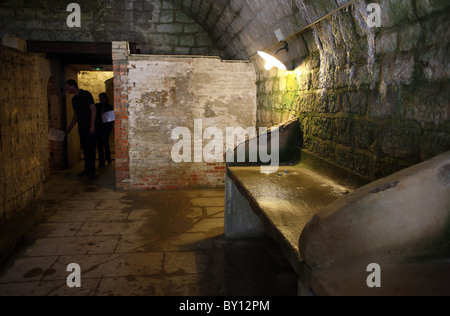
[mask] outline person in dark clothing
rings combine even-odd
[[[114,115],[112,114],[114,110],[113,106],[109,103],[109,99],[106,93],[102,93],[99,95],[100,103],[96,104],[97,116],[96,125],[97,123],[97,135],[98,153],[100,164],[99,162],[99,167],[105,166],[105,161],[108,161],[108,165],[112,163],[109,139],[114,126]],[[110,114],[105,116],[105,113]]]
[[[74,113],[71,123],[65,132],[67,136],[70,133],[77,122],[80,139],[80,141],[84,155],[85,160],[84,171],[79,174],[79,176],[88,176],[91,180],[95,179],[96,172],[95,167],[96,128],[95,130],[96,110],[95,103],[91,93],[87,91],[79,89],[76,81],[72,80],[68,80],[65,84],[67,93],[76,95],[72,98],[72,102]]]

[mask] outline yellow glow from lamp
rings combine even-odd
[[[294,72],[298,80],[302,75],[303,73],[303,70],[299,69],[301,67],[297,68],[298,69],[294,70]]]
[[[265,69],[268,70],[272,69],[273,66],[279,69],[283,70],[287,70],[287,67],[280,61],[276,58],[271,55],[261,51],[258,51],[258,55],[266,61]]]

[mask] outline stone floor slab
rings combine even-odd
[[[169,281],[164,277],[142,277],[129,276],[125,277],[118,277],[110,278],[112,277],[102,278],[96,294],[98,296],[166,296],[169,291]]]
[[[120,237],[121,236],[84,236],[78,237],[66,237],[44,238],[37,239],[33,244],[28,247],[25,251],[25,256],[41,256],[64,255],[91,254],[113,253]]]
[[[99,236],[126,235],[133,234],[137,232],[145,225],[145,221],[141,220],[135,221],[109,222],[85,222],[79,230],[76,236]]]
[[[29,232],[15,254],[0,266],[0,296],[155,296],[281,295],[297,295],[297,277],[287,264],[280,263],[281,251],[269,239],[251,240],[228,240],[223,237],[224,215],[224,190],[150,191],[118,191],[114,189],[114,167],[102,168],[96,181],[89,181],[76,175],[83,169],[81,164],[66,171],[53,173],[45,183],[44,194],[45,215],[44,222]],[[70,263],[80,264],[81,288],[69,288],[66,281],[71,272],[66,269]]]
[[[47,221],[51,223],[79,222],[86,222],[109,221],[121,221],[129,219],[129,212],[121,210],[92,210],[88,211],[82,210],[77,211],[56,211],[49,217]]]
[[[118,277],[135,276],[149,276],[162,274],[163,268],[164,252],[147,252],[145,253],[129,253],[119,254],[72,256],[61,256],[55,264],[55,270],[59,271],[66,271],[66,267],[71,263],[75,263],[80,265],[82,278]],[[62,273],[67,277],[67,272]]]
[[[42,280],[45,276],[49,275],[54,274],[55,270],[54,271],[53,267],[58,258],[57,256],[47,256],[45,257],[21,257],[12,262],[11,266],[5,266],[1,268],[0,275],[0,289],[4,287],[5,284],[13,282],[25,282],[38,281]]]

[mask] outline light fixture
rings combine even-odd
[[[274,66],[280,69],[285,70],[287,69],[285,65],[283,63],[273,56],[267,53],[260,51],[257,53],[266,61],[265,65],[265,69],[267,70],[271,70]]]
[[[279,48],[274,54],[270,54],[270,53],[262,51],[258,51],[258,55],[265,60],[265,68],[266,70],[270,70],[274,67],[275,67],[281,70],[288,70],[288,66],[287,68],[286,63],[289,57],[288,54],[289,50],[289,46],[287,41],[282,41],[279,43],[283,44],[283,47]]]
[[[302,61],[301,55],[303,51],[307,51],[307,49],[303,43],[303,48],[299,41],[290,42],[294,47],[292,56],[288,56],[289,48],[287,41],[295,38],[302,33],[316,25],[322,21],[328,19],[338,12],[345,9],[347,13],[349,9],[353,10],[355,5],[359,0],[351,0],[347,3],[340,6],[324,16],[318,19],[314,22],[304,27],[303,28],[287,37],[284,36],[282,30],[278,29],[274,31],[276,37],[279,42],[263,51],[259,51],[251,56],[249,60],[253,60],[258,55],[266,61],[265,68],[268,70],[272,69],[274,66],[282,70],[295,71]],[[277,48],[281,42],[285,46],[275,51],[272,49],[277,46]],[[285,52],[280,52],[285,50]]]

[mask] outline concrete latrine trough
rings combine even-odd
[[[441,295],[450,293],[449,284],[441,281],[450,278],[449,243],[450,193],[449,178],[450,153],[443,154],[431,160],[399,172],[389,177],[372,182],[300,149],[295,157],[284,156],[276,173],[264,174],[258,165],[229,164],[227,169],[226,190],[225,236],[229,238],[253,237],[269,235],[277,242],[299,277],[299,295]],[[280,153],[284,144],[288,144],[290,139],[298,139],[298,120],[274,128],[280,130]],[[380,270],[381,285],[372,287],[370,269],[374,263]]]

